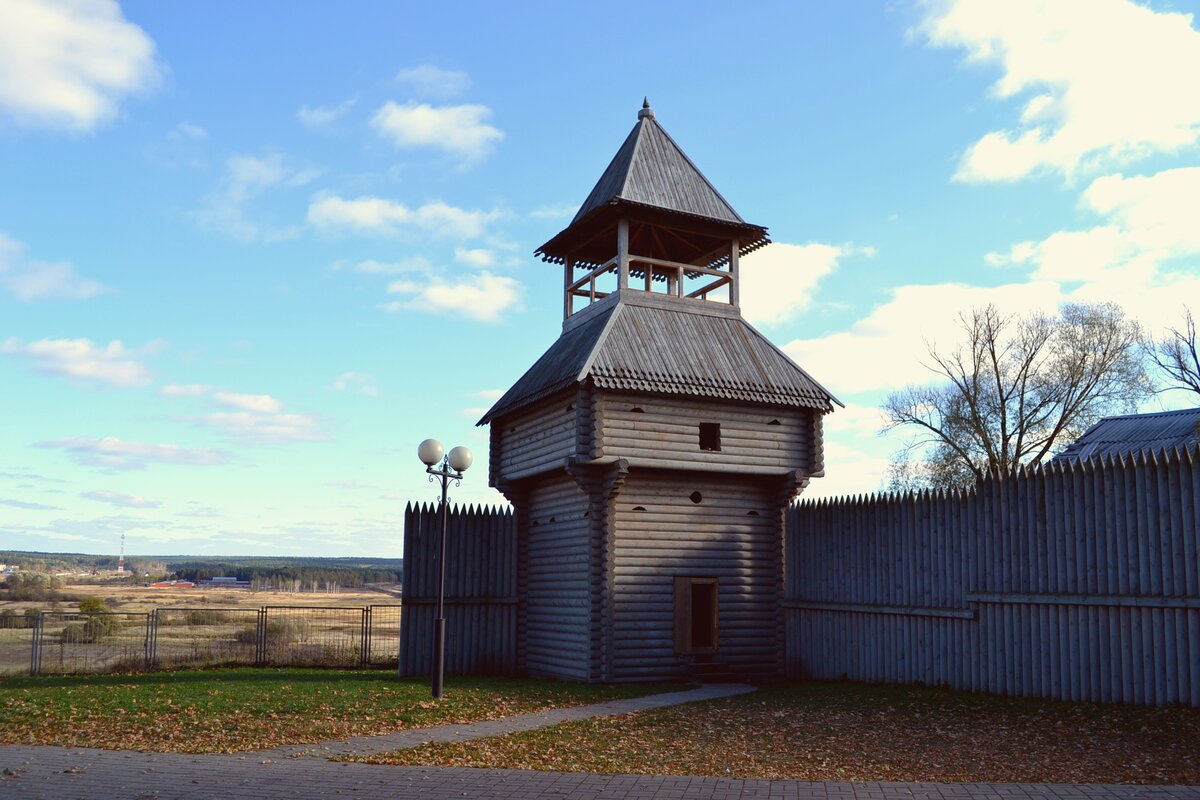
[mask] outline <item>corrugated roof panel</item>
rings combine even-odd
[[[1082,461],[1101,456],[1129,455],[1144,451],[1187,446],[1200,443],[1200,408],[1172,411],[1118,416],[1103,418],[1051,461]]]

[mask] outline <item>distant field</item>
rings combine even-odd
[[[180,589],[104,584],[75,584],[63,587],[63,593],[101,597],[117,610],[131,612],[146,612],[158,607],[181,606],[258,608],[265,605],[332,606],[400,605],[399,598],[383,591],[366,589],[348,589],[337,593],[289,592],[185,588]],[[8,604],[0,603],[1,610]]]
[[[245,642],[245,632],[254,625],[254,611],[264,606],[332,607],[400,606],[400,598],[393,593],[395,586],[324,593],[300,593],[236,589],[158,588],[112,583],[65,584],[60,590],[65,595],[103,598],[113,611],[139,615],[160,608],[182,608],[190,611],[171,615],[159,629],[157,653],[161,664],[206,662],[210,663],[243,662],[253,660],[254,644]],[[54,646],[60,639],[61,622],[47,628],[43,669],[49,671],[106,671],[144,654],[145,619],[129,618],[115,633],[94,645]],[[310,663],[323,663],[327,659],[353,663],[361,634],[358,612],[331,612],[298,620],[289,639],[293,658],[308,651]],[[32,630],[19,628],[0,629],[0,674],[22,673],[29,670]],[[398,645],[398,611],[373,616],[371,659],[388,659]],[[76,602],[0,602],[0,612],[22,613],[30,607],[46,610],[74,611]],[[201,609],[219,609],[219,614],[196,613]]]

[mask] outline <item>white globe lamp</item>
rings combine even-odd
[[[442,460],[444,452],[444,447],[440,441],[431,438],[421,442],[418,448],[418,455],[421,462],[428,466],[432,466],[438,463]]]
[[[449,451],[448,458],[448,462],[451,468],[460,473],[464,472],[473,464],[473,455],[467,447],[461,446],[457,446]]]

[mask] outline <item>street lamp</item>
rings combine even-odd
[[[463,474],[473,463],[473,455],[468,448],[461,446],[454,447],[445,456],[443,445],[437,439],[426,439],[419,445],[418,456],[425,465],[431,483],[440,481],[441,488],[440,509],[441,518],[438,546],[439,557],[438,588],[434,634],[432,693],[433,699],[440,699],[443,695],[445,635],[444,596],[447,521],[448,515],[447,490],[451,481],[460,486]]]

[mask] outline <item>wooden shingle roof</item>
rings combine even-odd
[[[658,302],[653,296],[619,301],[616,296],[594,306],[563,334],[479,421],[480,426],[588,379],[598,388],[693,396],[772,405],[808,407],[827,413],[838,400],[735,312],[709,308],[699,303]]]
[[[745,221],[721,195],[657,121],[645,102],[637,123],[573,219],[572,224],[582,219],[594,210],[615,200],[620,200],[716,220],[745,225]]]
[[[596,255],[589,252],[589,244],[614,224],[618,215],[667,225],[669,220],[692,226],[692,232],[705,231],[715,236],[740,238],[741,253],[751,252],[769,242],[766,227],[745,222],[658,122],[648,103],[644,103],[637,122],[568,226],[535,251],[546,261],[561,264],[568,253],[579,264],[596,263]]]

